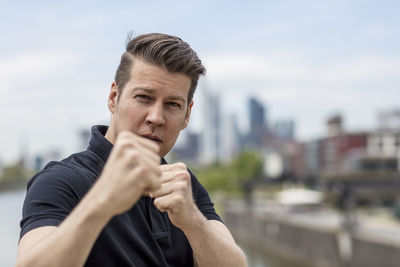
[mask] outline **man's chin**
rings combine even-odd
[[[162,158],[166,156],[170,150],[166,150],[166,148],[162,146],[160,146],[159,149],[158,155]]]

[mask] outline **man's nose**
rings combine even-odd
[[[146,124],[156,126],[160,126],[164,124],[165,122],[163,111],[163,104],[161,103],[155,103],[155,104],[150,107],[149,106],[149,111],[146,117]]]

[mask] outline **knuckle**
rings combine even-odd
[[[136,168],[136,170],[139,175],[143,175],[147,173],[148,172],[148,168],[147,166],[143,164],[139,164]]]
[[[183,204],[184,202],[184,197],[181,195],[176,195],[174,199],[174,202],[177,204]]]
[[[134,160],[132,161],[139,159],[140,157],[140,153],[135,149],[129,150],[129,153],[127,154],[127,158],[130,160]]]
[[[187,186],[186,187],[186,183],[180,183],[176,185],[176,190],[181,192],[186,190]]]
[[[130,144],[127,139],[120,139],[116,144],[116,148],[120,150],[124,150],[128,148],[130,145]]]
[[[139,139],[144,143],[147,145],[151,146],[155,145],[152,141],[144,137],[138,136],[137,135],[137,139]]]
[[[176,163],[176,166],[180,169],[187,169],[186,165],[184,163],[180,162]]]
[[[160,168],[156,168],[154,171],[158,178],[159,177],[162,175],[162,172]]]
[[[184,180],[186,181],[190,181],[190,177],[189,173],[185,170],[183,170],[179,172],[178,175],[180,177]]]
[[[159,209],[161,210],[159,211],[165,211],[166,207],[167,208],[165,204],[158,198],[157,197],[154,201],[154,205]]]

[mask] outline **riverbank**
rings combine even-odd
[[[331,210],[322,208],[300,212],[289,211],[267,202],[261,202],[249,207],[242,201],[227,201],[224,210],[224,220],[239,243],[252,244],[282,257],[291,259],[299,264],[320,267],[382,267],[396,267],[400,261],[400,224],[374,220],[363,217],[358,218],[355,224],[349,224],[342,215]]]
[[[25,181],[17,181],[19,182],[14,182],[0,183],[0,193],[6,192],[17,191],[23,190],[26,188],[27,182]]]

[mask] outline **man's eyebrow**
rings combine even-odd
[[[186,103],[186,98],[179,96],[172,96],[168,98],[168,100],[179,101],[183,101],[181,102]]]
[[[148,88],[142,87],[137,87],[133,89],[133,92],[140,91],[144,91],[150,94],[154,94],[156,90]]]

